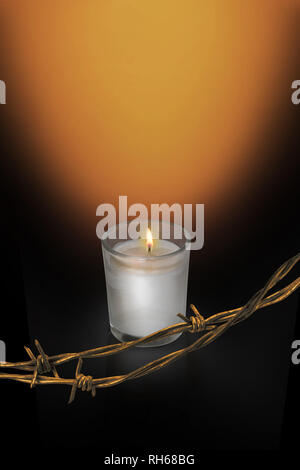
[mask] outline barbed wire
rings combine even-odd
[[[195,306],[191,305],[193,315],[188,318],[180,313],[177,315],[184,321],[160,330],[152,334],[136,340],[104,346],[75,353],[67,353],[49,356],[45,353],[38,340],[34,340],[38,353],[36,357],[31,349],[25,346],[26,351],[31,360],[13,363],[8,362],[0,363],[0,369],[14,369],[31,372],[27,374],[0,372],[0,379],[7,379],[30,384],[31,389],[37,385],[60,385],[71,386],[70,403],[74,401],[77,389],[84,391],[90,391],[94,397],[98,388],[112,387],[127,381],[139,378],[154,372],[174,362],[185,355],[208,345],[219,337],[232,326],[247,319],[257,310],[280,302],[297,290],[300,285],[300,276],[287,286],[270,295],[265,296],[274,286],[284,278],[300,259],[300,252],[280,266],[270,278],[264,287],[254,294],[244,306],[215,314],[207,318],[203,317]],[[199,334],[199,338],[188,346],[161,357],[138,368],[126,374],[101,378],[94,378],[81,372],[84,359],[98,358],[120,353],[136,346],[140,346],[182,332],[188,332],[194,334]],[[57,367],[74,360],[78,361],[74,378],[62,378],[57,371]]]

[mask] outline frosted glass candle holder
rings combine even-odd
[[[108,231],[102,241],[102,245],[106,282],[110,326],[112,334],[120,341],[128,341],[135,340],[181,321],[177,314],[186,312],[189,259],[190,251],[185,249],[186,238],[174,239],[174,229],[178,228],[184,233],[183,228],[168,223],[171,235],[169,239],[154,238],[153,248],[148,253],[145,243],[145,239],[134,239],[120,240],[118,236],[120,232],[120,225],[114,227]],[[149,343],[150,347],[169,343],[177,339],[181,333]],[[159,222],[159,234],[165,224]]]

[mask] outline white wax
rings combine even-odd
[[[112,331],[121,332],[119,336],[126,335],[138,338],[152,333],[158,330],[181,321],[177,316],[178,312],[185,314],[186,308],[187,283],[188,277],[189,251],[179,249],[177,245],[167,240],[156,240],[151,252],[148,256],[144,240],[128,240],[114,245],[114,250],[117,254],[103,250],[105,267],[110,320]]]
[[[128,240],[124,242],[119,242],[113,249],[119,253],[122,253],[132,257],[140,257],[149,259],[150,258],[155,258],[164,255],[173,253],[178,251],[178,247],[173,243],[167,240],[154,240],[152,249],[148,252],[146,243],[144,239],[140,239],[138,240]]]

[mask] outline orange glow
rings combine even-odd
[[[28,171],[38,176],[42,185],[50,190],[59,207],[76,208],[76,214],[94,214],[97,206],[103,202],[117,203],[118,195],[127,194],[130,203],[139,202],[147,204],[158,202],[206,203],[210,211],[256,176],[256,171],[262,171],[267,162],[255,161],[255,146],[264,136],[265,125],[271,118],[280,90],[285,90],[286,59],[289,42],[288,2],[284,0],[221,1],[177,0],[122,0],[75,2],[24,0],[6,2],[0,6],[6,29],[2,33],[6,39],[11,79],[9,93],[9,104],[36,152],[25,164]]]

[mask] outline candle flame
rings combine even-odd
[[[146,244],[149,252],[152,249],[153,245],[153,239],[151,230],[148,227],[147,231],[146,240]]]

